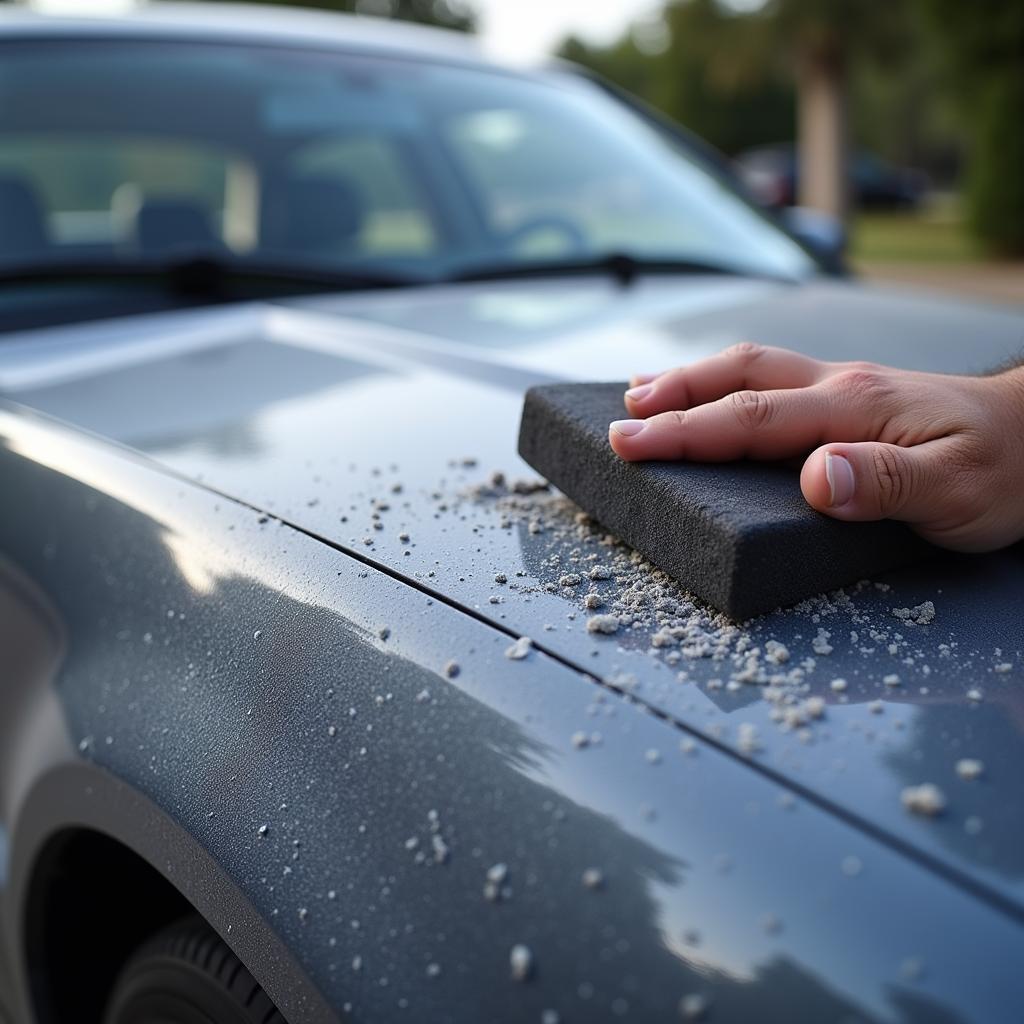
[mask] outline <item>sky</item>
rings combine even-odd
[[[491,54],[512,61],[529,61],[538,59],[553,51],[567,34],[576,34],[591,43],[610,43],[630,24],[660,7],[656,0],[468,0],[478,14],[478,28],[483,45]]]

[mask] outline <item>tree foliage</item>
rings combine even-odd
[[[848,87],[852,142],[901,164],[923,168],[939,183],[952,183],[964,161],[969,221],[978,237],[1001,251],[1024,253],[1024,4],[1018,0],[893,0],[869,4],[862,0],[767,0],[754,8],[720,0],[668,0],[662,11],[663,45],[653,54],[635,28],[609,47],[589,47],[574,38],[566,41],[559,52],[636,93],[729,153],[765,143],[790,141],[795,133],[795,80],[800,60],[831,60]]]

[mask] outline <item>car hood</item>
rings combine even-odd
[[[523,389],[552,379],[625,379],[629,373],[688,362],[743,337],[783,344],[827,358],[863,358],[940,371],[981,371],[1018,352],[1024,321],[1018,313],[836,282],[783,285],[735,278],[647,279],[625,289],[600,278],[448,287],[162,315],[10,336],[0,349],[0,389],[6,397],[103,435],[408,581],[430,600],[443,600],[534,644],[733,754],[780,783],[780,792],[827,807],[1018,917],[1024,917],[1024,631],[1024,555],[1020,546],[992,556],[939,555],[930,562],[737,626],[702,610],[557,496],[535,489],[515,453]],[[614,635],[591,632],[583,598],[592,590],[620,620]],[[601,715],[616,713],[612,704],[580,707],[579,745],[600,743]],[[927,782],[939,787],[947,807],[937,816],[915,813],[903,805]],[[685,739],[681,750],[637,751],[653,772],[665,757],[689,756]],[[545,679],[537,678],[537,709],[543,708]]]

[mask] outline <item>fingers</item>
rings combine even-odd
[[[781,458],[804,453],[832,434],[847,416],[835,405],[832,392],[821,386],[781,391],[738,391],[724,398],[683,411],[665,412],[646,419],[631,419],[612,422],[609,431],[609,440],[615,452],[628,461],[687,459],[697,461],[721,461],[747,457],[756,459]]]
[[[949,476],[945,468],[952,464],[951,453],[954,439],[947,437],[911,447],[902,447],[881,442],[833,443],[822,446],[808,457],[801,472],[801,489],[808,503],[817,510],[839,519],[850,521],[866,521],[892,518],[916,525],[924,524],[941,529],[943,524],[936,521],[939,509],[949,509],[953,506]]]
[[[741,343],[694,364],[657,375],[644,374],[633,376],[625,396],[626,407],[630,415],[637,418],[646,418],[663,412],[686,409],[722,398],[730,393],[746,389],[759,390],[807,387],[824,378],[831,369],[827,364],[788,350]]]

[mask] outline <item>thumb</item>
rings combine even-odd
[[[891,518],[920,525],[935,518],[937,508],[942,506],[942,461],[947,448],[946,438],[906,448],[880,442],[823,445],[808,457],[801,472],[801,489],[808,503],[817,510],[838,519],[853,521],[865,521]]]

